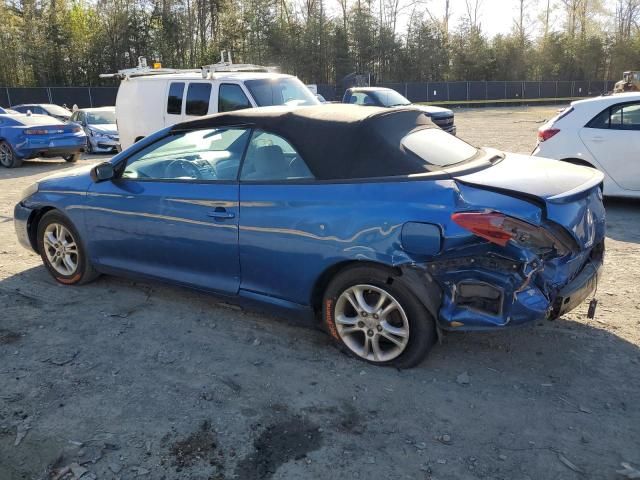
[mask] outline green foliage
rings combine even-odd
[[[76,0],[0,0],[0,86],[68,85],[102,85],[98,74],[135,66],[139,55],[175,68],[192,68],[217,61],[221,50],[232,50],[235,61],[279,66],[284,71],[298,75],[303,81],[317,83],[336,83],[349,73],[369,74],[378,82],[409,82],[451,80],[540,80],[618,79],[624,69],[640,69],[640,36],[636,20],[626,22],[629,26],[607,35],[599,21],[609,25],[626,24],[618,19],[601,20],[607,15],[599,0],[567,0],[562,30],[544,29],[536,38],[524,29],[524,21],[516,24],[513,33],[489,38],[481,30],[479,25],[464,19],[455,29],[443,28],[441,21],[414,10],[401,33],[396,28],[401,5],[394,0],[339,0],[340,9],[322,0],[100,0],[88,2]],[[587,1],[600,12],[600,17],[586,14]]]

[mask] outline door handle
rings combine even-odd
[[[217,207],[215,210],[208,212],[207,216],[217,219],[231,219],[235,217],[235,213],[226,210],[225,208],[221,207]]]

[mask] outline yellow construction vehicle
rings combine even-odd
[[[620,93],[634,91],[640,91],[640,71],[628,71],[623,73],[623,80],[617,82],[614,87],[613,93]]]

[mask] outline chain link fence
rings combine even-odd
[[[377,85],[394,89],[413,102],[425,102],[436,103],[440,102],[471,103],[510,101],[517,102],[529,100],[535,101],[569,99],[602,95],[613,90],[614,81],[461,81],[455,82],[385,83]],[[328,100],[341,100],[345,90],[334,85],[318,85],[318,92]]]
[[[8,107],[25,103],[51,103],[61,105],[66,104],[70,109],[74,104],[81,108],[91,107],[110,106],[115,105],[116,96],[118,87],[24,87],[20,88],[2,87],[0,90],[0,106],[4,107]]]
[[[533,102],[549,100],[550,101],[583,97],[597,96],[613,90],[614,81],[462,81],[455,82],[385,83],[378,86],[393,88],[413,102],[447,103],[520,102],[529,100]],[[26,87],[22,88],[0,87],[0,106],[7,107],[24,103],[52,103],[60,105],[66,104],[69,108],[75,104],[82,108],[87,107],[114,106],[118,87]],[[318,92],[328,100],[341,100],[344,90],[335,85],[318,84]]]

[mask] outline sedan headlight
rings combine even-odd
[[[91,129],[90,128],[89,133],[90,135],[96,137],[107,137],[107,135],[101,132],[95,131]]]
[[[33,195],[38,192],[39,186],[38,182],[36,182],[23,189],[23,190],[21,194],[21,201],[22,201]]]

